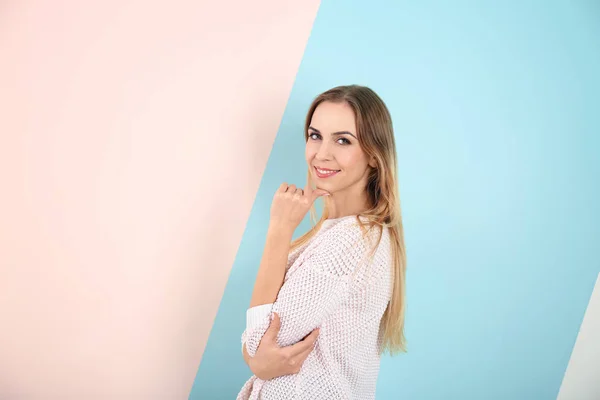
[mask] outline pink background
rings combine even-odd
[[[3,188],[0,211],[0,316],[0,397],[55,398],[184,398],[188,395],[303,52],[320,2],[316,1],[203,2],[187,1],[168,2],[120,1],[86,3],[71,0],[56,2],[26,1],[1,4],[0,8],[0,179]]]

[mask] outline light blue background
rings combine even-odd
[[[324,1],[321,5],[196,378],[190,399],[233,399],[250,374],[240,354],[240,336],[263,246],[272,195],[282,181],[304,184],[306,168],[303,157],[303,120],[310,102],[319,93],[338,84],[356,83],[370,86],[380,94],[391,110],[397,138],[400,184],[409,265],[406,330],[409,352],[396,358],[383,358],[376,399],[503,399],[555,399],[600,266],[598,252],[600,245],[600,2],[589,1]],[[309,227],[306,220],[299,232]]]

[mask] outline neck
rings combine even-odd
[[[357,215],[362,213],[368,209],[368,199],[367,194],[363,187],[358,190],[352,187],[350,187],[341,191],[333,193],[328,198],[328,217],[333,219],[353,215]]]

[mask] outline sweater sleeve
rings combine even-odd
[[[350,227],[345,224],[333,227],[319,238],[319,242],[303,260],[301,265],[286,279],[279,292],[276,300],[268,313],[262,308],[263,315],[249,323],[242,337],[249,355],[254,356],[262,338],[268,327],[273,313],[277,313],[281,320],[281,327],[278,337],[279,346],[287,346],[300,341],[323,323],[346,299],[349,293],[351,274],[362,260],[368,250],[359,227]]]

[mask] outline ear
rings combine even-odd
[[[375,157],[372,156],[370,159],[369,164],[372,168],[376,168],[377,166],[376,160]]]

